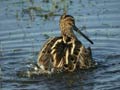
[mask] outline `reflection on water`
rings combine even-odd
[[[120,20],[120,0],[78,0],[72,1],[60,0],[54,1],[56,0],[0,0],[0,87],[3,90],[25,89],[30,90],[61,90],[59,89],[68,90],[119,90],[120,88],[120,38],[120,24],[119,26]],[[79,70],[75,72],[71,73],[63,73],[52,75],[36,75],[36,74],[28,76],[29,71],[33,67],[29,65],[36,64],[36,59],[39,51],[41,47],[48,38],[52,36],[56,36],[60,35],[59,24],[58,25],[60,15],[63,13],[63,10],[67,10],[69,15],[70,14],[75,17],[77,26],[86,28],[87,29],[82,31],[87,34],[94,42],[94,45],[91,46],[92,47],[93,57],[96,61],[100,63],[97,68],[88,70]],[[89,43],[81,37],[77,36],[82,42],[86,46],[90,46]]]

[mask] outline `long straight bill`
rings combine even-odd
[[[83,33],[75,26],[72,28],[81,35],[86,39],[92,44],[94,44],[92,40],[91,40]]]

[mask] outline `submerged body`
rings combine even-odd
[[[50,38],[43,46],[40,52],[39,51],[38,61],[38,65],[40,68],[41,69],[48,72],[56,72],[67,71],[71,72],[79,68],[82,69],[87,69],[95,66],[95,62],[92,60],[92,56],[91,49],[89,48],[85,48],[83,44],[78,40],[73,31],[73,30],[77,31],[78,28],[75,26],[75,22],[73,17],[69,15],[62,15],[60,21],[61,36],[59,37]],[[87,37],[84,34],[85,38]],[[89,40],[88,37],[87,40]],[[91,40],[90,42],[92,42]]]

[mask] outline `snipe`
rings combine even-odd
[[[75,35],[73,31],[74,30],[80,34],[85,38],[91,43],[93,44],[93,42],[86,36],[75,26],[75,22],[74,18],[70,15],[67,15],[65,14],[61,16],[59,23],[61,32],[61,36],[59,37],[50,38],[43,46],[40,52],[39,51],[38,61],[37,65],[38,63],[39,68],[47,72],[54,72],[67,71],[71,72],[75,70],[76,69],[87,69],[95,66],[96,64],[94,60],[92,58],[91,48],[85,48],[85,47],[78,39]]]

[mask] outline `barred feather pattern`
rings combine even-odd
[[[39,52],[38,63],[38,67],[39,65],[41,69],[50,71],[54,70],[55,71],[68,71],[72,72],[73,71],[79,66],[79,68],[83,69],[87,69],[87,68],[91,67],[92,63],[91,64],[92,60],[91,52],[90,48],[88,49],[85,48],[79,40],[76,40],[70,43],[64,43],[63,39],[61,38],[63,37],[54,37],[56,38],[51,38],[44,44],[42,49],[40,53]]]

